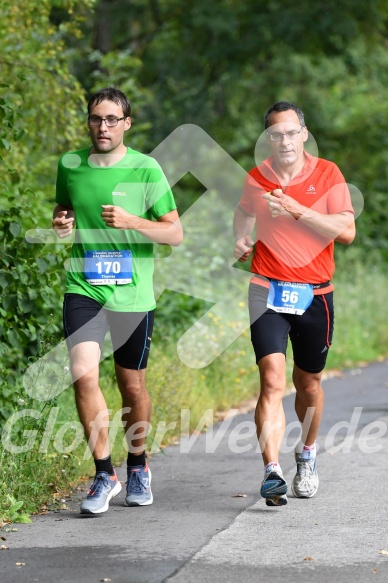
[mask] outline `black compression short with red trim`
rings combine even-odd
[[[249,305],[251,328],[251,338],[255,353],[257,362],[265,356],[275,353],[281,353],[286,354],[288,338],[290,338],[293,350],[294,362],[301,369],[307,372],[314,373],[321,372],[325,366],[329,348],[332,342],[334,319],[333,292],[314,296],[312,303],[306,311],[301,315],[278,313],[266,307],[268,294],[268,289],[260,285],[251,283],[249,289]]]

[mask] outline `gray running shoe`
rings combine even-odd
[[[109,507],[109,501],[121,491],[122,487],[120,482],[117,477],[116,471],[112,477],[106,472],[97,472],[92,485],[85,499],[81,504],[80,511],[83,514],[99,514],[107,511]]]
[[[299,453],[295,452],[295,457],[297,464],[297,472],[291,484],[291,489],[294,495],[299,498],[309,498],[314,496],[318,490],[319,482],[316,466],[316,458],[307,459],[303,459]]]
[[[151,505],[153,502],[153,498],[151,488],[151,472],[147,463],[146,466],[133,466],[128,469],[128,475],[126,491],[125,506],[136,506]]]

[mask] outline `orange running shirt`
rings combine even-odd
[[[245,182],[243,195],[239,205],[244,212],[256,218],[256,244],[251,268],[252,272],[266,277],[284,281],[317,284],[331,280],[335,269],[334,258],[334,241],[320,235],[301,222],[287,216],[272,217],[266,200],[262,198],[262,194],[281,187],[273,167],[273,157],[264,161],[262,165],[251,170]],[[343,175],[335,164],[329,161],[312,156],[304,152],[306,161],[302,172],[291,181],[283,191],[303,205],[323,214],[335,214],[347,211],[354,214],[350,194]],[[330,291],[326,287],[325,292]]]

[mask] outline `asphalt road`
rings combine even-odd
[[[91,583],[102,581],[117,583],[173,583],[264,582],[363,583],[388,581],[388,361],[351,371],[324,381],[326,399],[324,416],[319,438],[318,464],[320,487],[316,497],[306,500],[289,497],[289,505],[281,508],[267,508],[258,494],[263,472],[260,456],[256,451],[256,441],[252,434],[252,412],[227,419],[204,434],[198,435],[166,449],[152,458],[154,504],[148,507],[129,508],[123,507],[124,493],[115,498],[106,514],[96,517],[84,517],[78,514],[79,500],[67,501],[68,509],[34,518],[31,525],[15,525],[15,532],[1,532],[9,549],[0,551],[0,583]],[[291,482],[295,469],[292,450],[296,435],[293,395],[284,399],[287,421],[287,437],[282,448],[281,463],[286,479]],[[125,481],[125,468],[118,471],[121,480]]]

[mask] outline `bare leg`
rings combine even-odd
[[[261,387],[260,394],[256,409],[255,418],[258,439],[260,444],[263,460],[265,465],[269,463],[278,461],[279,451],[283,437],[285,428],[285,417],[282,402],[285,390],[286,383],[285,368],[285,356],[281,353],[275,353],[262,358],[258,363],[260,374]]]
[[[140,454],[144,451],[147,432],[151,414],[151,401],[147,391],[145,381],[146,369],[138,370],[127,369],[120,366],[116,362],[115,366],[117,382],[122,396],[123,409],[127,408],[131,411],[123,413],[124,427],[128,444],[128,452],[136,454]]]
[[[99,385],[99,372],[100,350],[98,342],[88,341],[78,344],[70,349],[70,357],[71,369],[74,380],[75,396],[76,404],[80,420],[84,428],[86,438],[93,455],[94,459],[102,459],[109,455],[108,429],[109,421],[109,415],[105,399]]]
[[[323,391],[320,383],[321,379],[322,373],[308,373],[302,370],[295,365],[293,375],[294,384],[296,389],[295,408],[298,418],[302,426],[302,442],[309,446],[313,445],[317,437],[322,414],[324,399]],[[297,457],[297,471],[291,486],[293,492],[296,497],[303,498],[309,498],[315,495],[318,489],[319,481],[315,463],[315,455],[305,458],[301,455]]]
[[[306,445],[312,445],[316,440],[318,433],[322,415],[324,400],[324,395],[321,383],[322,372],[318,373],[309,373],[302,370],[295,365],[293,373],[293,379],[296,390],[295,406],[295,410],[299,420],[302,425],[302,442]]]

